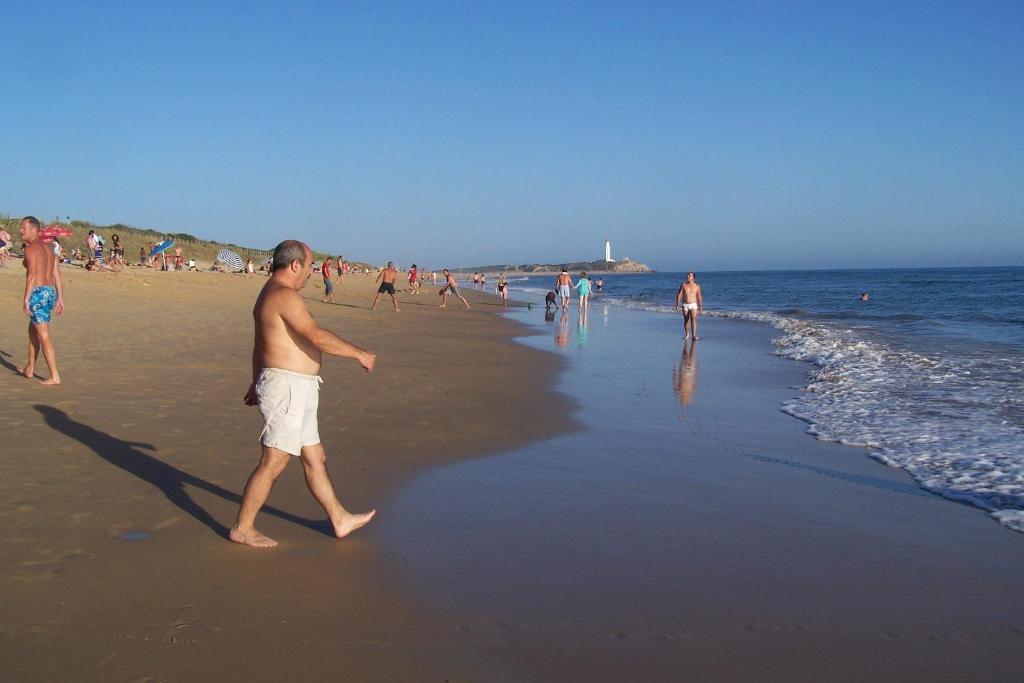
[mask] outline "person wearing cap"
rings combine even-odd
[[[571,278],[568,273],[566,268],[563,267],[556,280],[556,290],[561,300],[563,310],[568,307],[571,296],[571,291],[574,287]]]

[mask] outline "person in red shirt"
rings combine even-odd
[[[321,267],[325,290],[325,297],[322,302],[329,303],[333,303],[333,296],[334,284],[332,278],[332,266],[333,258],[328,257]]]
[[[409,271],[408,279],[412,294],[419,294],[420,284],[418,280],[418,272],[416,264],[413,263]]]

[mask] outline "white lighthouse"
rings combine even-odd
[[[605,244],[605,262],[614,262],[611,256],[611,247],[610,242],[606,237]]]

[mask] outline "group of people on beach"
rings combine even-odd
[[[586,272],[581,272],[578,280],[574,283],[566,268],[563,268],[556,278],[554,291],[549,292],[546,297],[546,307],[558,307],[556,301],[560,298],[562,309],[568,308],[571,297],[574,289],[579,297],[579,306],[581,310],[589,309],[591,294],[602,292],[604,283],[601,278],[593,282],[589,279]]]
[[[263,287],[253,308],[254,334],[251,382],[243,398],[244,404],[259,408],[264,425],[260,434],[261,458],[246,482],[236,520],[229,532],[230,541],[254,547],[274,547],[278,543],[256,529],[255,520],[280,475],[294,457],[301,458],[309,490],[328,516],[335,536],[341,538],[370,522],[376,512],[352,513],[340,503],[326,469],[326,452],[320,440],[317,416],[321,378],[319,374],[323,353],[353,360],[368,373],[375,368],[376,355],[317,325],[300,294],[314,271],[314,256],[310,246],[295,240],[284,240],[273,251],[269,279]],[[25,291],[22,309],[28,317],[28,360],[20,374],[32,379],[40,352],[50,369],[50,377],[41,380],[43,385],[55,385],[61,382],[49,327],[52,317],[64,314],[64,292],[58,258],[40,237],[40,222],[29,215],[19,222],[19,232],[24,245]],[[696,339],[696,316],[704,308],[700,288],[691,272],[677,295],[677,305],[687,314],[692,336]],[[590,284],[584,272],[574,286],[565,270],[556,278],[564,309],[568,306],[567,288],[573,285],[581,295],[581,311],[587,309]],[[394,284],[399,273],[391,261],[378,276],[379,287],[371,309],[383,293],[390,294],[397,312]],[[444,270],[445,283],[439,292],[444,308],[451,294],[470,307],[451,271]],[[332,281],[333,259],[328,258],[320,268],[326,285]],[[507,306],[508,284],[502,272],[498,277],[498,288]],[[419,280],[415,269],[409,275],[410,283]]]
[[[255,547],[276,547],[277,542],[258,531],[254,525],[257,514],[266,501],[275,482],[293,458],[301,458],[308,487],[329,518],[335,536],[341,538],[371,521],[376,511],[358,514],[348,511],[338,499],[326,468],[326,453],[319,437],[317,416],[319,388],[323,381],[318,374],[324,353],[354,360],[367,372],[373,370],[377,356],[318,326],[299,293],[306,284],[313,270],[313,252],[306,244],[288,239],[275,248],[272,259],[272,274],[258,297],[253,312],[255,334],[251,383],[243,398],[244,404],[258,407],[265,423],[260,435],[262,450],[260,461],[246,482],[236,521],[228,533],[231,541]],[[24,244],[25,292],[22,308],[29,319],[28,364],[19,372],[32,379],[40,352],[50,369],[50,377],[41,380],[43,385],[58,385],[61,381],[49,328],[52,316],[64,313],[64,288],[57,256],[39,235],[41,224],[35,217],[28,216],[19,221],[19,233]]]

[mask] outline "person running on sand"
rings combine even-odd
[[[255,547],[272,547],[279,544],[257,530],[254,525],[256,516],[268,497],[275,482],[294,456],[301,457],[307,484],[313,496],[328,515],[336,537],[341,538],[368,523],[376,513],[354,514],[345,509],[337,498],[326,467],[326,454],[319,437],[317,418],[322,353],[355,360],[368,372],[373,370],[377,356],[318,326],[311,316],[299,293],[312,274],[313,252],[306,244],[287,239],[275,248],[273,256],[273,274],[263,288],[254,306],[255,337],[252,359],[252,381],[243,400],[246,405],[258,407],[265,422],[261,435],[262,453],[260,462],[247,481],[236,521],[228,534],[231,541]]]
[[[389,261],[385,269],[383,269],[374,282],[381,282],[372,304],[371,311],[375,310],[379,298],[382,293],[388,293],[392,300],[395,311],[399,310],[394,284],[398,274],[397,270],[393,266],[393,262]]]
[[[320,269],[323,280],[325,291],[325,296],[322,301],[326,303],[333,303],[333,294],[334,286],[332,278],[332,267],[333,259],[329,256]]]
[[[568,307],[573,285],[571,278],[568,274],[567,270],[564,267],[556,279],[556,290],[561,300],[561,304],[563,309]]]
[[[505,311],[508,309],[508,284],[503,273],[499,273],[496,282],[496,286],[498,293],[502,300]]]
[[[581,310],[585,310],[589,308],[589,298],[591,291],[591,285],[590,281],[586,276],[586,272],[581,272],[580,277],[575,286],[579,296],[579,305]]]
[[[418,277],[418,272],[416,264],[412,264],[408,276],[408,281],[410,285],[411,292],[414,294],[419,294],[420,285]]]
[[[703,312],[703,303],[701,287],[695,281],[695,273],[691,271],[687,275],[687,280],[680,285],[676,298],[676,310],[682,310],[684,315],[684,340],[692,337],[694,341],[699,340],[697,333],[697,320],[698,314]],[[686,330],[689,324],[689,331]]]
[[[471,307],[466,299],[460,293],[457,282],[455,278],[448,269],[443,269],[443,274],[446,279],[446,283],[439,292],[443,303],[439,306],[444,309],[446,308],[447,296],[451,294],[462,300],[467,310]]]
[[[56,362],[56,352],[48,329],[53,312],[59,317],[63,312],[63,284],[55,253],[39,238],[40,223],[34,216],[27,216],[19,222],[19,234],[25,245],[23,264],[26,270],[26,283],[22,309],[29,318],[28,335],[29,341],[27,365],[19,372],[27,378],[33,378],[37,358],[41,349],[50,371],[50,378],[41,381],[45,385],[59,385],[61,381]]]

